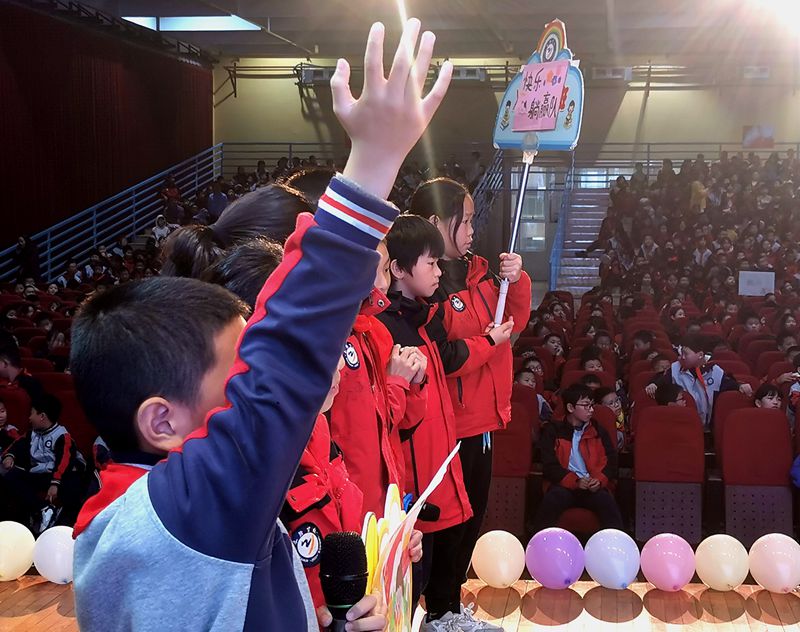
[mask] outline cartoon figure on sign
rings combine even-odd
[[[570,101],[564,123],[564,127],[567,129],[571,128],[573,121],[573,116],[575,108],[575,100]]]
[[[509,125],[510,121],[511,108],[512,104],[510,100],[506,102],[504,113],[500,126],[504,131]]]

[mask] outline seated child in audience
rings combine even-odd
[[[595,345],[602,350],[616,353],[616,347],[613,338],[609,332],[604,330],[601,330],[596,333],[594,340]]]
[[[588,346],[581,353],[580,362],[581,360],[581,368],[585,371],[597,373],[604,371],[604,367],[602,362],[600,349],[594,346]]]
[[[19,388],[25,391],[32,400],[36,399],[43,394],[44,390],[40,381],[31,375],[23,368],[19,348],[16,341],[11,335],[0,332],[0,379],[8,380],[10,388]]]
[[[596,404],[606,406],[614,412],[616,420],[617,440],[618,449],[620,449],[625,445],[626,439],[629,433],[629,426],[627,416],[624,409],[622,400],[614,389],[606,387],[601,387],[594,392],[594,400]]]
[[[659,406],[675,406],[686,407],[686,401],[684,396],[685,390],[680,386],[671,382],[669,383],[663,383],[658,386],[655,393],[655,400]]]
[[[8,411],[5,403],[0,397],[0,451],[4,451],[15,441],[20,438],[20,434],[18,428],[11,424],[8,419]]]
[[[537,390],[536,376],[533,372],[523,368],[515,374],[514,383],[525,385],[532,389]],[[543,395],[537,392],[537,399],[539,407],[539,418],[542,422],[549,421],[552,417],[552,410],[549,404]]]
[[[420,102],[418,90],[402,88],[412,79],[409,65],[396,64],[388,81],[367,82],[359,102],[349,95],[347,62],[340,61],[332,82],[335,110],[353,142],[348,164],[328,189],[338,201],[336,208],[318,210],[315,217],[301,216],[294,234],[287,243],[284,260],[261,291],[253,317],[245,328],[246,306],[222,288],[191,279],[155,278],[114,288],[85,302],[73,325],[71,366],[78,395],[88,417],[111,447],[113,461],[103,473],[102,491],[87,502],[77,524],[74,561],[76,609],[79,627],[86,630],[160,629],[179,612],[181,629],[224,631],[246,629],[313,630],[331,624],[329,613],[317,618],[310,608],[304,573],[294,563],[291,542],[276,524],[279,512],[326,395],[358,309],[373,286],[378,256],[374,249],[391,226],[398,210],[383,201],[390,192],[400,163],[419,139],[445,91],[451,68],[448,63],[427,99]],[[383,48],[383,26],[372,28],[366,66],[380,69],[373,52]],[[349,629],[383,630],[387,620],[379,614],[348,624]],[[376,606],[370,595],[350,610],[349,619],[358,619]],[[418,21],[408,21],[403,46],[415,47]],[[400,103],[390,107],[387,86],[401,85]],[[422,60],[430,54],[433,38],[426,33],[419,47]],[[108,569],[122,565],[126,570],[109,583]],[[358,219],[366,212],[371,219],[368,226]],[[174,371],[177,356],[184,369]]]
[[[596,514],[602,528],[623,529],[623,521],[615,500],[608,488],[609,482],[616,477],[617,457],[612,441],[603,428],[591,418],[594,406],[593,393],[586,386],[574,385],[564,390],[562,396],[566,419],[552,422],[543,426],[540,443],[544,479],[551,483],[540,503],[535,520],[534,531],[556,526],[562,513],[573,506],[587,508]]]
[[[672,364],[669,371],[656,377],[644,390],[653,398],[659,385],[672,383],[676,384],[690,393],[696,402],[698,412],[705,427],[710,425],[714,400],[719,392],[731,390],[738,390],[747,396],[752,396],[752,387],[748,384],[739,384],[735,379],[728,375],[717,364],[709,363],[705,351],[708,343],[703,336],[691,335],[683,338],[680,358]]]
[[[593,392],[597,390],[602,387],[602,382],[599,377],[595,374],[591,373],[587,373],[580,380],[579,384],[583,385],[589,388]]]
[[[651,359],[651,369],[657,373],[663,373],[669,370],[671,363],[669,359],[665,355],[659,354]]]
[[[782,405],[782,398],[778,388],[775,384],[764,383],[757,389],[754,395],[754,404],[756,408],[773,409],[780,409]],[[798,385],[794,384],[792,388]],[[800,388],[798,388],[798,392],[800,392]]]
[[[2,481],[3,497],[17,502],[27,514],[25,522],[34,521],[35,529],[40,532],[49,527],[54,520],[59,524],[70,525],[74,523],[84,491],[82,475],[85,469],[85,462],[68,431],[59,422],[61,411],[61,403],[55,396],[45,393],[33,400],[29,419],[31,428],[27,434],[17,440],[2,455],[2,465],[5,472]],[[53,509],[56,504],[60,505],[58,510]]]

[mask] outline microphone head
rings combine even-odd
[[[366,550],[360,534],[353,532],[338,532],[327,535],[324,539],[320,556],[320,577],[321,587],[327,604],[334,618],[343,618],[349,608],[353,606],[365,596],[368,576],[368,570]]]

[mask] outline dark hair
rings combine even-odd
[[[594,373],[589,372],[584,375],[581,379],[578,384],[583,385],[588,387],[589,384],[595,384],[602,385],[602,382],[598,376]]]
[[[602,350],[598,347],[593,345],[589,345],[582,350],[580,356],[580,361],[581,367],[587,362],[591,360],[602,360]]]
[[[573,384],[561,392],[561,396],[565,411],[568,404],[575,406],[581,399],[589,399],[590,401],[594,401],[595,395],[593,391],[584,384]]]
[[[784,343],[787,338],[794,338],[797,342],[797,337],[796,333],[787,331],[783,331],[777,335],[776,339],[776,343],[779,347]]]
[[[134,420],[138,406],[149,397],[158,395],[187,404],[195,402],[202,379],[215,362],[215,336],[235,319],[248,313],[247,307],[226,289],[193,279],[156,277],[115,287],[93,297],[82,305],[73,322],[70,361],[76,392],[88,418],[112,450],[127,451],[139,448]]]
[[[704,352],[708,350],[709,346],[709,341],[708,337],[701,334],[690,334],[683,337],[681,341],[681,346],[696,352]]]
[[[527,369],[523,367],[523,368],[515,372],[514,377],[514,381],[516,382],[520,377],[521,379],[522,375],[528,373],[535,376],[535,374],[529,369]]]
[[[31,408],[37,412],[46,415],[51,422],[58,423],[61,414],[62,408],[61,402],[58,398],[51,394],[44,392],[36,396],[31,403]]]
[[[612,335],[609,331],[601,329],[601,330],[596,331],[595,338],[595,342],[598,338],[602,337],[606,337],[609,338],[612,342],[612,344],[614,340]]]
[[[454,180],[442,177],[421,183],[412,196],[409,206],[409,213],[423,218],[427,220],[433,215],[446,222],[452,221],[451,228],[451,239],[455,242],[455,235],[463,220],[464,210],[464,199],[470,195],[468,190],[465,186]]]
[[[283,249],[280,244],[263,237],[256,237],[234,247],[212,266],[205,271],[201,279],[210,283],[223,286],[248,304],[252,311],[255,307],[256,300],[267,279],[281,262],[283,255]]]
[[[615,389],[608,387],[602,386],[593,392],[593,397],[596,404],[601,404],[603,398],[607,396],[612,394],[616,395]]]
[[[390,260],[396,260],[399,268],[409,273],[420,257],[426,254],[437,259],[444,255],[444,241],[438,230],[428,220],[412,215],[400,215],[385,238]]]
[[[634,335],[632,339],[634,341],[639,340],[647,344],[652,344],[655,340],[655,336],[651,331],[643,330],[638,330]]]
[[[770,383],[762,383],[759,387],[754,394],[754,400],[758,400],[768,396],[780,396],[780,392],[779,388],[775,385]]]
[[[322,167],[312,167],[292,174],[282,182],[284,185],[302,194],[309,204],[315,207],[325,192],[331,180],[337,174],[334,170]]]
[[[304,196],[301,192],[283,184],[271,184],[246,194],[225,208],[219,219],[212,226],[217,240],[225,248],[255,236],[263,236],[282,243],[294,231],[297,217],[302,212],[314,212],[315,208]]]
[[[659,406],[664,406],[676,402],[679,396],[684,390],[681,386],[670,382],[671,383],[665,383],[658,386],[655,393],[655,400]]]
[[[165,241],[162,257],[163,261],[161,275],[167,277],[178,277],[199,278],[205,270],[222,256],[224,252],[223,248],[217,241],[212,227],[201,225],[190,225],[179,228],[169,235]]]

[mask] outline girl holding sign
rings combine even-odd
[[[461,443],[460,454],[464,482],[474,514],[468,521],[436,533],[434,543],[434,567],[425,594],[429,621],[451,616],[472,617],[460,604],[460,594],[487,505],[492,469],[491,432],[505,428],[510,420],[512,380],[512,354],[510,342],[498,344],[493,355],[477,370],[460,377],[447,377],[448,388],[455,412],[457,437]],[[444,324],[449,341],[483,335],[492,327],[498,300],[500,278],[508,279],[510,283],[507,300],[507,312],[514,323],[513,331],[519,333],[526,327],[531,305],[531,280],[522,268],[520,255],[503,253],[500,257],[500,277],[490,271],[487,260],[470,252],[473,234],[472,222],[475,210],[473,200],[466,188],[453,180],[441,178],[423,183],[412,196],[409,213],[421,216],[435,225],[444,239],[445,253],[439,263],[442,273],[438,290],[430,300],[441,303],[444,309]],[[449,549],[456,563],[448,568],[436,568],[436,550]],[[486,631],[499,629],[483,623],[477,630]]]

